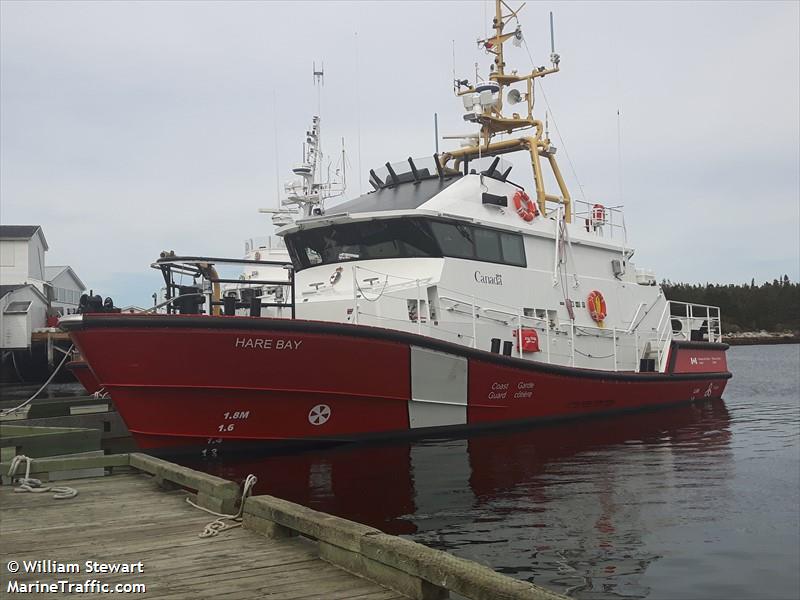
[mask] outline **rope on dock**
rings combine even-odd
[[[30,471],[33,460],[25,455],[17,455],[11,460],[8,476],[13,480],[18,467],[25,461],[25,477],[18,478],[20,485],[14,489],[15,493],[29,492],[34,493],[54,492],[53,499],[69,499],[78,495],[78,491],[74,488],[66,486],[42,486],[42,481],[38,479],[30,477]]]
[[[187,502],[194,507],[217,517],[215,520],[207,524],[199,535],[200,538],[204,538],[217,536],[221,532],[238,527],[242,526],[242,515],[246,499],[250,494],[257,481],[257,477],[250,473],[244,481],[241,500],[238,512],[232,515],[222,513],[218,513],[194,503],[189,497],[185,498]],[[232,521],[232,523],[227,523],[224,521]]]
[[[0,416],[5,416],[22,409],[34,400],[50,383],[59,371],[69,357],[75,345],[71,345],[67,351],[59,364],[44,383],[31,397],[21,404],[13,408],[7,409],[0,411]]]

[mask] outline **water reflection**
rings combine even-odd
[[[649,591],[639,577],[658,556],[647,541],[654,533],[671,526],[706,522],[725,510],[726,487],[732,475],[730,417],[723,400],[641,414],[483,434],[457,439],[427,440],[409,443],[366,444],[221,463],[203,463],[204,470],[239,481],[252,472],[260,479],[255,493],[271,494],[367,524],[488,564],[499,570],[581,598],[646,597]]]

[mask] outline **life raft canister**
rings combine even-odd
[[[593,320],[598,323],[602,323],[607,315],[607,307],[603,295],[598,290],[593,290],[589,295],[587,301],[587,306]]]
[[[538,334],[536,330],[532,328],[521,328],[522,346],[522,352],[538,352],[540,351]],[[518,329],[513,329],[513,337],[518,338]],[[516,349],[519,350],[519,340],[517,340]]]
[[[533,220],[538,214],[538,210],[535,203],[531,201],[528,195],[523,190],[518,190],[514,195],[513,200],[516,212],[524,221],[529,222]]]

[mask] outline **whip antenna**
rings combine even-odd
[[[551,53],[551,61],[554,65],[558,65],[560,61],[559,55],[555,52],[554,37],[554,20],[553,13],[552,11],[549,13],[550,23]]]

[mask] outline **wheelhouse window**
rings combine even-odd
[[[502,254],[500,240],[500,233],[495,230],[475,228],[475,239],[476,255],[478,259],[493,262],[502,262],[503,259]]]
[[[525,267],[526,263],[523,239],[521,235],[463,223],[421,218],[395,218],[333,225],[294,232],[286,236],[286,244],[297,271],[321,264],[332,264],[355,260],[418,257],[452,257]]]
[[[354,260],[394,258],[442,256],[426,223],[420,219],[390,219],[350,223],[312,229],[289,234],[286,238],[288,248],[298,270],[321,264],[330,264]]]
[[[432,221],[430,224],[437,241],[441,249],[442,255],[447,256],[463,258],[474,258],[474,245],[473,232],[471,227],[465,224],[448,222]]]
[[[504,262],[516,266],[526,266],[526,261],[524,248],[524,244],[522,236],[504,232],[500,232],[500,237],[503,259]]]

